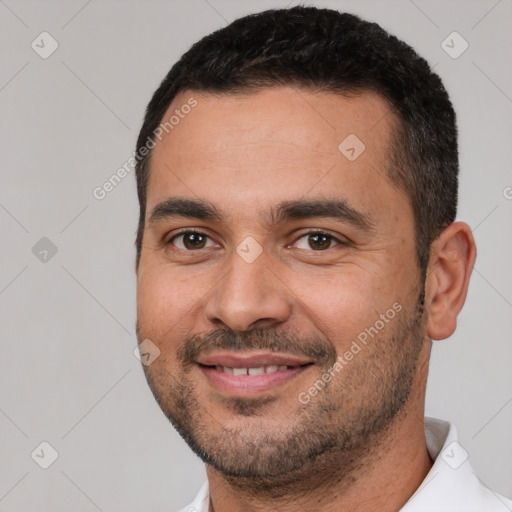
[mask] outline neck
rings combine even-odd
[[[302,512],[306,510],[322,510],[322,512],[366,512],[370,510],[378,510],[382,512],[395,512],[401,509],[425,479],[433,464],[427,451],[424,427],[424,407],[425,380],[416,382],[405,407],[379,442],[367,453],[357,458],[350,473],[346,473],[346,468],[336,469],[336,460],[331,460],[329,464],[323,464],[302,481],[295,484],[294,489],[286,490],[278,496],[271,497],[252,492],[249,487],[227,479],[210,466],[206,467],[210,491],[210,503],[209,512],[237,512],[241,510],[249,512],[259,512],[271,510],[279,510],[283,512]]]

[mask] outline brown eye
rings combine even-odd
[[[311,248],[316,250],[320,248],[320,250],[329,248],[331,244],[332,237],[324,234],[316,234],[314,235],[309,235],[309,244]]]
[[[315,251],[324,251],[331,248],[332,241],[336,242],[336,245],[343,245],[343,243],[331,235],[321,232],[310,232],[304,234],[298,239],[296,243],[302,239],[307,239],[307,247],[305,242],[302,247],[299,246],[298,248],[307,250],[312,249]]]
[[[206,247],[206,242],[209,238],[208,236],[202,233],[194,231],[184,231],[173,237],[169,240],[168,244],[175,245],[178,249],[193,251],[193,250],[202,249]],[[173,243],[176,241],[181,239],[181,242],[177,244]]]

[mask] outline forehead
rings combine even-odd
[[[185,145],[189,149],[203,152],[229,149],[231,145],[243,143],[249,144],[263,141],[293,145],[306,150],[333,152],[344,134],[352,133],[366,140],[378,138],[380,143],[390,135],[395,117],[387,101],[379,94],[369,91],[344,95],[328,91],[314,92],[309,90],[289,87],[274,87],[255,92],[217,95],[200,93],[196,91],[183,91],[176,96],[162,119],[162,123],[172,118],[177,124],[163,134],[163,143],[159,144],[160,149]],[[198,102],[192,110],[187,107],[192,98]],[[181,113],[180,119],[175,115]]]
[[[237,202],[240,198],[260,204],[265,200],[303,197],[311,191],[324,195],[343,191],[344,195],[357,195],[362,202],[383,201],[386,194],[393,193],[402,201],[409,201],[387,178],[390,142],[396,119],[387,101],[377,94],[369,91],[348,96],[330,92],[317,92],[289,87],[275,87],[256,92],[218,95],[200,93],[196,91],[183,91],[175,98],[162,120],[163,131],[152,153],[147,198],[148,208],[171,195],[183,195]]]

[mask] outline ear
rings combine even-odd
[[[428,314],[427,335],[434,340],[439,340],[447,338],[455,331],[457,316],[464,304],[466,298],[470,277],[476,257],[476,247],[471,228],[464,222],[454,222],[442,231],[438,238],[432,243],[426,281],[426,302],[425,306]]]

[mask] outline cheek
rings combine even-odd
[[[198,275],[183,277],[184,272],[166,265],[158,264],[146,265],[146,266],[138,277],[137,284],[137,313],[140,330],[140,335],[153,340],[159,345],[162,352],[168,352],[174,345],[176,341],[181,340],[190,334],[196,327],[195,322],[203,307],[203,299],[206,293],[214,285],[204,275],[203,279]]]
[[[187,297],[187,288],[182,286],[173,279],[169,272],[156,266],[152,268],[147,268],[138,276],[137,285],[137,309],[139,321],[142,328],[153,330],[161,330],[167,327],[168,329],[184,316],[184,312],[189,308]]]
[[[313,281],[309,278],[304,279],[296,277],[292,288],[296,297],[298,307],[303,308],[302,313],[310,319],[315,325],[332,343],[337,345],[349,342],[351,338],[365,323],[366,319],[373,316],[373,311],[378,308],[374,301],[377,297],[373,283],[366,280],[364,274],[349,273],[346,269],[332,270],[323,278],[317,275]]]
[[[384,280],[382,272],[376,273],[369,272],[367,268],[361,269],[355,267],[351,269],[342,269],[329,273],[328,278],[312,281],[308,279],[300,282],[296,280],[293,288],[305,309],[304,313],[331,342],[335,347],[338,353],[344,352],[358,335],[379,320],[381,314],[385,314],[400,297],[397,284],[396,288]]]

